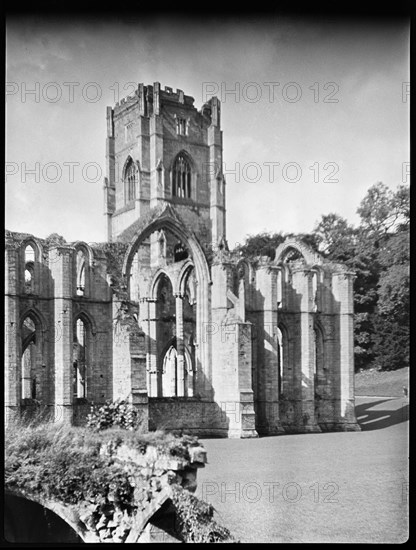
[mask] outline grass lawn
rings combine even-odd
[[[409,367],[404,368],[393,371],[387,371],[365,370],[359,373],[355,374],[355,396],[376,396],[403,397],[403,386],[409,389]]]
[[[408,435],[407,402],[402,398],[391,399],[356,398],[357,413],[363,432],[290,435],[246,440],[208,439],[201,440],[208,451],[208,465],[199,471],[197,495],[211,503],[217,511],[219,520],[242,542],[330,542],[401,543],[408,539]]]

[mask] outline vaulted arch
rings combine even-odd
[[[172,281],[174,294],[177,299],[175,317],[182,318],[184,305],[186,311],[188,307],[188,303],[183,304],[183,289],[186,282],[186,271],[191,267],[191,261],[195,271],[195,278],[198,283],[195,287],[196,298],[194,306],[195,316],[195,330],[191,337],[193,348],[195,368],[204,370],[204,377],[210,379],[211,373],[211,334],[204,334],[210,318],[209,303],[209,286],[211,281],[210,272],[204,252],[197,239],[185,226],[170,206],[166,205],[163,211],[142,230],[138,232],[132,241],[126,253],[123,268],[123,274],[128,284],[128,291],[130,296],[131,272],[134,257],[142,244],[154,233],[162,229],[169,233],[182,242],[189,252],[189,261],[180,266],[180,271],[174,276]],[[152,275],[148,297],[150,300],[149,307],[149,319],[156,318],[157,303],[152,303],[155,299],[155,292],[157,288],[157,277],[166,270],[162,269]],[[152,351],[150,358],[150,385],[156,384],[156,364],[152,362],[156,351]],[[156,328],[151,320],[148,329],[151,342],[156,336]],[[178,355],[184,357],[181,348]],[[187,345],[183,341],[180,346]],[[160,395],[160,384],[158,394]]]

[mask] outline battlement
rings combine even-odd
[[[133,95],[126,96],[116,103],[113,109],[110,107],[107,108],[115,119],[123,116],[126,111],[137,106],[141,116],[146,116],[159,115],[163,105],[176,106],[196,112],[211,122],[214,114],[215,125],[217,125],[217,120],[219,119],[220,105],[218,98],[214,97],[207,101],[198,112],[194,104],[195,98],[186,94],[178,88],[175,92],[172,87],[165,86],[163,90],[159,82],[156,82],[152,85],[145,85],[140,82]]]
[[[172,87],[166,86],[162,90],[160,83],[156,82],[152,85],[145,85],[140,82],[133,95],[127,96],[115,104],[114,111],[116,115],[120,114],[125,109],[139,102],[139,104],[145,116],[149,116],[153,114],[159,114],[160,106],[164,103],[177,104],[186,107],[195,109],[194,104],[194,98],[184,94],[183,90],[177,89],[175,93]]]

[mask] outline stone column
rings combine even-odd
[[[150,208],[152,208],[165,199],[164,194],[164,189],[158,185],[159,174],[158,167],[159,161],[163,161],[163,154],[164,150],[163,143],[163,121],[161,113],[160,90],[160,82],[155,82],[153,86],[153,113],[150,117],[150,201]]]
[[[156,299],[148,298],[146,299],[148,306],[148,367],[150,372],[152,393],[152,397],[158,397],[162,396],[162,378],[160,366],[158,364],[156,337]]]
[[[222,173],[222,138],[220,114],[220,101],[214,96],[211,101],[212,103],[212,115],[211,124],[208,130],[209,162],[208,168],[203,176],[209,178],[210,194],[210,215],[212,227],[212,243],[215,248],[222,236],[225,238],[226,234],[225,203],[225,180]]]
[[[58,333],[55,338],[55,422],[63,422],[72,423],[73,411],[73,317],[72,307],[73,287],[73,249],[67,246],[61,246],[50,249],[49,254],[55,260],[50,262],[51,272],[55,287],[54,310],[55,324]]]
[[[6,293],[5,304],[5,364],[5,422],[7,423],[13,419],[19,413],[22,393],[21,382],[20,333],[19,318],[19,301],[18,294],[20,277],[19,260],[19,251],[14,247],[7,246],[5,253],[5,289]]]
[[[353,282],[354,274],[350,272],[333,272],[332,282],[333,290],[333,294],[339,314],[339,372],[336,378],[336,386],[338,387],[336,412],[337,419],[339,429],[349,431],[359,431],[360,427],[357,422],[355,415],[354,380],[354,342],[353,319]]]
[[[141,304],[140,309],[140,323],[145,333],[146,366],[147,374],[147,381],[148,397],[155,397],[157,392],[157,377],[156,372],[151,371],[151,349],[150,326],[150,306],[148,298],[141,298],[140,301]]]
[[[280,422],[279,405],[279,367],[277,331],[278,324],[277,311],[277,268],[264,264],[259,267],[256,277],[259,296],[258,309],[263,312],[262,326],[257,327],[258,338],[261,338],[262,356],[263,360],[257,367],[259,371],[258,375],[261,379],[259,396],[261,416],[259,420],[262,425],[260,429],[262,433],[266,433],[270,435],[284,432]]]
[[[314,272],[307,268],[299,268],[292,271],[293,282],[293,286],[298,296],[298,302],[300,318],[300,373],[299,371],[301,389],[300,394],[301,402],[298,411],[297,428],[302,432],[319,432],[321,431],[315,417],[315,385],[314,381],[315,359],[315,346],[314,323],[313,313],[314,301],[312,279]]]
[[[104,208],[106,220],[106,224],[107,238],[110,243],[112,240],[112,215],[115,210],[115,182],[116,178],[115,169],[115,149],[114,126],[114,112],[111,107],[107,107],[107,128],[106,151],[106,170],[107,176],[104,180]]]
[[[184,337],[183,314],[183,295],[179,294],[175,294],[176,314],[176,338],[177,360],[177,396],[183,396],[187,394],[187,390],[185,382],[185,369],[184,346]]]

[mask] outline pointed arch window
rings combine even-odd
[[[184,154],[179,154],[176,158],[173,166],[172,175],[172,194],[174,197],[185,198],[191,198],[191,168],[190,164],[188,160]]]
[[[87,342],[87,327],[82,319],[78,318],[76,321],[74,329],[74,361],[73,365],[74,369],[73,390],[74,398],[86,398],[87,358],[88,357]]]
[[[32,244],[28,244],[24,251],[24,264],[25,292],[30,294],[34,292],[34,284],[35,274],[34,265],[35,267],[36,254],[34,246]]]
[[[124,189],[125,203],[127,204],[135,200],[136,196],[137,173],[135,165],[132,159],[130,158],[125,168],[124,177]]]
[[[27,316],[22,325],[22,336],[23,340],[22,344],[23,350],[21,361],[22,393],[22,399],[36,399],[36,361],[37,357],[36,338],[36,328],[34,320]]]
[[[76,294],[79,296],[84,296],[85,294],[86,279],[85,275],[86,271],[86,255],[80,248],[77,252],[76,261]]]

